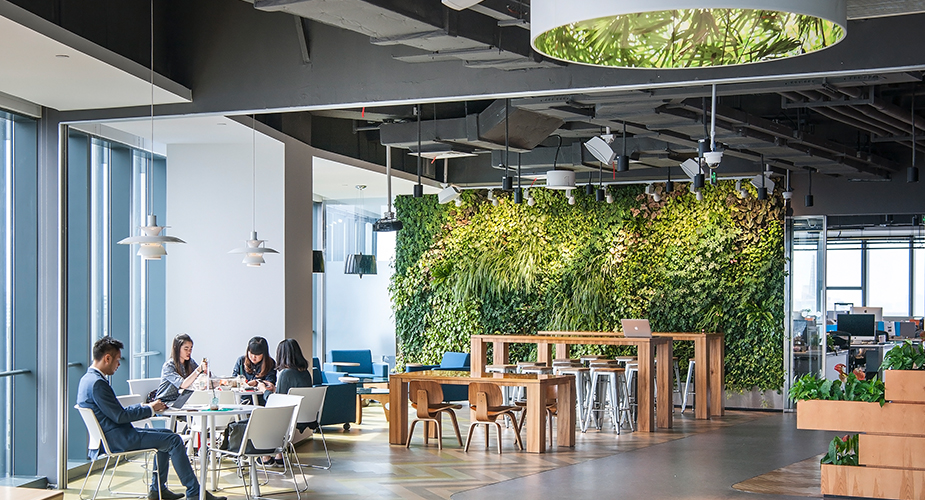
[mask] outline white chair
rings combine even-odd
[[[213,391],[194,391],[183,407],[208,406],[211,402],[213,395]],[[194,448],[196,444],[194,437],[201,434],[200,423],[200,419],[195,417],[189,419],[190,438],[188,444],[188,453],[195,458]],[[219,405],[235,405],[235,396],[233,391],[217,391],[215,393],[219,400]],[[215,417],[215,426],[216,434],[220,434],[230,422],[237,418],[233,416],[216,415]],[[201,440],[211,439],[215,440],[215,436],[206,436]]]
[[[284,452],[286,444],[286,438],[296,410],[296,406],[282,406],[278,407],[255,407],[246,426],[240,447],[236,450],[224,450],[214,447],[210,447],[210,452],[222,456],[236,457],[238,472],[244,482],[246,498],[252,498],[248,483],[244,477],[242,467],[246,464],[249,468],[250,484],[259,498],[259,483],[257,477],[257,469],[254,459],[261,456],[271,455],[282,452],[285,467],[284,471],[289,470],[297,496],[300,500],[299,488],[294,475],[292,465],[288,461],[288,454]]]
[[[99,449],[99,454],[89,465],[87,475],[79,493],[79,499],[85,499],[82,495],[90,475],[97,460],[106,459],[98,484],[91,500],[96,498],[112,458],[117,458],[113,466],[110,481],[110,487],[121,457],[142,453],[156,453],[158,449],[152,448],[121,452],[113,452],[110,448],[100,425],[92,409],[75,406],[84,422],[89,434],[88,449]],[[136,494],[111,491],[111,486],[109,493],[134,495]],[[158,481],[159,497],[161,493],[160,485],[162,482]],[[145,493],[136,496],[145,497]]]
[[[132,379],[127,381],[131,393],[139,395],[144,399],[151,391],[156,390],[160,386],[161,380],[160,378],[145,378],[143,379]]]
[[[300,472],[307,491],[308,486],[300,460],[293,443],[296,430],[297,422],[303,401],[303,396],[291,394],[277,394],[273,393],[267,398],[265,407],[271,408],[287,406],[295,406],[295,410],[293,413],[286,438],[283,454],[291,454],[287,463],[292,464],[292,459],[295,458],[295,465],[299,467]]]
[[[288,394],[302,396],[303,398],[296,424],[306,424],[313,430],[317,430],[321,437],[327,461],[327,466],[323,466],[311,464],[307,464],[314,468],[329,470],[332,464],[322,427],[320,423],[321,416],[323,409],[326,392],[326,387],[320,386],[318,387],[312,387],[290,388]]]

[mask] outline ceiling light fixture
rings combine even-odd
[[[535,204],[535,200],[530,189],[531,188],[525,188],[524,193],[525,198],[526,196],[528,206],[534,206]]]
[[[809,176],[808,189],[808,193],[805,197],[804,204],[805,207],[813,207],[814,203],[812,192],[812,175],[815,169],[811,168],[808,168]]]
[[[483,0],[442,0],[442,4],[448,7],[458,11],[464,10],[480,3]]]
[[[830,47],[845,38],[847,22],[846,0],[653,0],[643,3],[627,0],[575,0],[568,2],[553,0],[532,0],[531,5],[531,44],[536,51],[553,59],[592,66],[646,68],[684,68],[734,65],[768,61],[801,55]]]
[[[360,235],[360,211],[364,208],[363,197],[363,191],[368,186],[362,185],[357,185],[356,188],[359,192],[358,203],[355,209],[356,216],[355,221],[355,245],[356,253],[347,256],[345,263],[345,274],[352,274],[359,275],[360,279],[365,275],[373,275],[377,274],[377,267],[375,255],[366,255],[359,249]]]
[[[768,189],[766,185],[767,181],[767,176],[765,172],[760,170],[764,167],[764,159],[762,154],[760,158],[759,170],[761,171],[759,175],[761,184],[760,187],[757,187],[757,200],[767,200],[768,196]],[[756,180],[752,180],[753,184]],[[773,185],[771,189],[773,190]]]
[[[616,171],[621,172],[625,172],[629,170],[629,158],[627,154],[627,142],[626,121],[624,120],[622,125],[623,129],[622,138],[622,154],[616,157]]]
[[[392,232],[401,230],[403,226],[402,222],[397,219],[392,208],[391,173],[391,165],[392,161],[391,150],[391,146],[386,145],[386,164],[387,186],[387,210],[382,218],[376,221],[373,225],[373,231],[378,232]],[[456,199],[458,202],[459,190],[453,186],[448,186],[439,196],[440,203],[445,203],[450,200],[443,201],[445,192],[450,189],[456,194],[451,194],[451,199]]]
[[[422,157],[421,153],[422,149],[422,141],[421,137],[422,133],[421,128],[421,107],[419,103],[413,110],[417,117],[417,184],[414,185],[413,190],[413,198],[423,198],[423,185],[421,184],[422,162]]]
[[[139,245],[138,255],[145,260],[159,260],[167,254],[163,244],[170,243],[185,243],[185,241],[173,236],[168,236],[161,234],[167,226],[158,226],[156,216],[153,212],[154,172],[154,20],[154,0],[150,1],[150,57],[151,65],[149,74],[151,99],[150,110],[150,132],[151,136],[150,153],[145,170],[145,186],[146,192],[145,199],[146,209],[145,226],[139,226],[141,234],[138,236],[128,237],[118,241],[118,244],[129,245]]]
[[[605,128],[606,133],[599,136],[595,136],[583,144],[592,155],[596,159],[603,164],[609,164],[613,161],[616,154],[613,150],[610,145],[613,141],[614,137],[610,132],[610,127]]]
[[[274,249],[265,246],[266,240],[261,240],[257,238],[256,224],[256,125],[255,115],[252,115],[252,230],[250,234],[250,238],[245,240],[245,247],[234,249],[227,253],[238,254],[243,253],[245,256],[242,262],[249,267],[259,267],[266,262],[263,255],[269,253],[278,254],[279,252]]]
[[[513,184],[512,179],[509,174],[509,113],[510,99],[505,99],[505,113],[504,117],[505,129],[505,153],[503,165],[505,175],[502,179],[502,190],[506,192],[513,190]]]

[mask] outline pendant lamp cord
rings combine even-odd
[[[146,174],[147,194],[145,202],[146,215],[153,214],[153,194],[154,190],[153,186],[154,156],[154,0],[150,0],[150,71],[149,75],[150,81],[150,134],[151,138],[150,151],[150,160],[148,166],[148,171]],[[144,225],[148,224],[145,220]]]
[[[765,166],[764,157],[762,153],[760,156],[760,166],[759,170],[760,170],[759,174],[761,175],[762,179],[762,188],[766,188],[765,181],[766,177],[765,172]]]
[[[716,115],[715,110],[717,97],[716,92],[717,87],[715,83],[712,85],[711,110],[710,108],[711,117],[711,128],[710,132],[711,146],[711,151],[715,151],[716,149],[715,133]]]
[[[419,103],[416,108],[417,116],[418,134],[418,147],[417,170],[417,184],[420,185],[421,183],[422,157],[422,152],[421,147],[422,142],[421,135],[422,134],[421,127],[421,107]]]
[[[505,117],[504,115],[505,122],[505,151],[504,164],[505,176],[509,176],[509,171],[508,167],[509,161],[509,110],[510,100],[509,98],[505,100]]]
[[[256,233],[256,158],[256,123],[255,114],[252,114],[252,231]]]
[[[915,87],[913,87],[912,96],[911,112],[912,136],[911,135],[912,143],[912,167],[914,168],[916,165],[916,137],[915,102]]]
[[[387,193],[388,215],[389,217],[393,213],[392,206],[391,181],[391,165],[392,161],[391,154],[391,146],[386,144],[386,163],[387,185]]]

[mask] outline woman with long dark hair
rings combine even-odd
[[[281,394],[287,394],[290,388],[295,387],[312,387],[312,374],[310,365],[304,356],[298,342],[294,339],[285,339],[279,343],[277,350],[277,356],[279,373],[277,378],[278,382],[277,387],[277,392]]]
[[[247,346],[246,354],[238,359],[233,369],[233,376],[242,376],[245,378],[247,385],[254,387],[262,384],[267,391],[275,391],[277,381],[276,362],[270,357],[268,343],[266,339],[258,336],[250,339]]]
[[[157,392],[157,398],[166,401],[173,401],[178,395],[180,390],[189,388],[201,373],[208,373],[208,364],[205,357],[201,366],[192,358],[193,342],[189,335],[182,333],[175,336],[172,343],[171,358],[162,366],[161,383]]]

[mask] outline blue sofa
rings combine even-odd
[[[314,386],[326,385],[327,389],[320,422],[321,425],[332,425],[343,424],[344,430],[349,430],[350,426],[356,419],[357,389],[357,384],[351,383],[342,383],[336,378],[327,378],[321,370],[320,360],[315,356],[313,363],[312,381]]]
[[[332,384],[337,381],[337,377],[344,376],[351,376],[359,378],[387,378],[389,367],[387,363],[373,362],[370,350],[332,350],[330,354],[330,362],[324,363],[323,370],[328,378],[333,378]],[[359,366],[338,366],[333,363],[341,362],[358,363]]]
[[[466,371],[470,371],[470,357],[469,353],[450,352],[445,352],[440,365],[429,365],[409,366],[405,368],[407,372],[431,370]],[[468,399],[468,386],[462,385],[442,384],[444,400],[446,402],[464,401]]]

